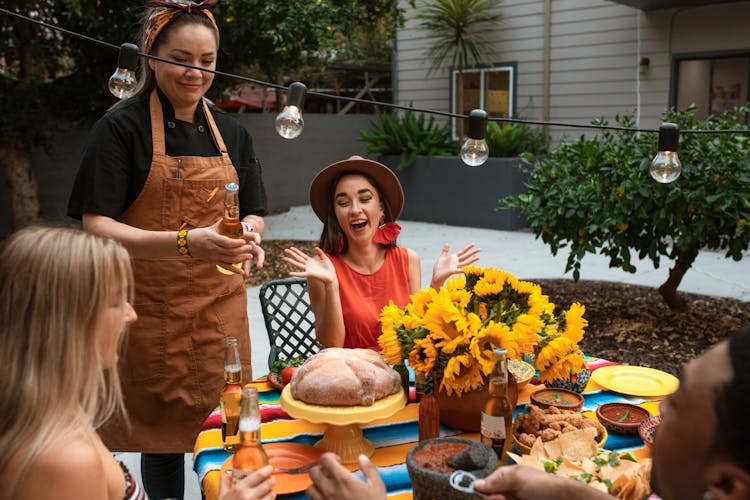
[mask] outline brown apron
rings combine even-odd
[[[214,264],[177,254],[176,239],[174,257],[153,259],[133,259],[136,288],[135,309],[139,318],[130,328],[120,366],[125,403],[131,425],[130,432],[121,422],[111,421],[102,430],[102,437],[111,451],[137,451],[151,453],[172,453],[191,452],[202,423],[217,404],[223,384],[223,363],[226,337],[237,337],[245,382],[251,380],[249,328],[246,310],[246,291],[241,275],[221,275]],[[216,157],[170,157],[166,156],[163,111],[155,90],[150,97],[153,156],[149,174],[141,193],[123,215],[123,223],[142,229],[173,231],[210,226],[222,216],[225,183],[239,181],[224,143],[207,105],[202,103],[207,122],[214,141],[222,156]]]

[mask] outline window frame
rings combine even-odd
[[[691,52],[672,54],[670,71],[669,94],[668,100],[670,108],[676,108],[677,104],[679,80],[679,71],[680,63],[686,61],[699,60],[723,59],[736,57],[737,58],[745,57],[750,59],[750,49],[731,49],[727,50],[698,52]],[[748,86],[748,96],[750,101],[750,72],[748,72],[746,83]],[[745,116],[745,123],[750,123],[750,114]],[[709,87],[712,87],[712,82],[709,82]]]
[[[469,66],[463,70],[464,75],[471,73],[480,73],[480,102],[483,110],[487,111],[486,95],[485,91],[486,85],[486,73],[505,71],[509,72],[509,80],[508,117],[511,118],[515,116],[517,91],[517,62],[501,62],[488,65]],[[451,113],[456,114],[460,114],[456,109],[456,81],[458,69],[453,66],[450,70],[449,101]],[[456,118],[451,118],[451,137],[454,141],[462,139],[457,136],[456,131]]]

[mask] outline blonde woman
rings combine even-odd
[[[122,412],[122,396],[117,369],[118,350],[125,329],[138,318],[132,306],[133,280],[129,256],[124,247],[114,241],[70,228],[47,228],[36,227],[22,230],[12,235],[0,251],[0,413],[0,499],[145,499],[145,494],[123,465],[117,462],[96,433],[97,427],[111,416]],[[227,477],[222,498],[273,498],[271,471],[270,467],[232,487]]]

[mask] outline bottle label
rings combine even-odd
[[[502,416],[495,416],[489,415],[483,412],[481,415],[481,436],[492,439],[506,439],[505,418]]]

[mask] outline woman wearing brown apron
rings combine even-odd
[[[100,433],[110,450],[143,452],[141,463],[143,483],[150,498],[182,497],[184,488],[183,453],[192,451],[201,424],[216,404],[223,382],[224,338],[238,337],[245,379],[251,376],[249,333],[244,282],[251,265],[263,265],[262,239],[266,201],[260,166],[254,154],[252,140],[240,123],[209,105],[203,97],[213,81],[213,74],[150,59],[144,61],[139,93],[110,110],[91,130],[69,204],[69,215],[82,219],[85,230],[117,239],[127,247],[133,259],[136,286],[135,309],[140,319],[132,325],[121,361],[124,397],[131,425],[111,420]],[[208,0],[200,4],[151,0],[143,38],[143,51],[163,58],[215,70],[219,33],[209,9],[217,0]],[[224,189],[228,182],[239,183],[240,215],[244,228],[243,239],[234,239],[220,235],[215,228],[223,213]],[[217,271],[216,264],[233,272],[228,276]],[[230,265],[236,262],[245,262],[241,270]]]

